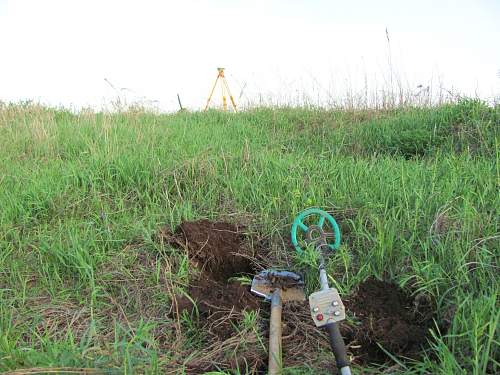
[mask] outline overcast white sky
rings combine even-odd
[[[241,1],[235,0],[132,1],[94,0],[0,0],[0,101],[32,99],[53,105],[100,107],[120,94],[130,100],[153,100],[163,110],[177,109],[176,93],[180,94],[184,105],[195,109],[203,106],[220,65],[225,67],[230,87],[237,99],[244,87],[242,100],[257,101],[260,96],[278,101],[293,100],[304,93],[319,101],[344,94],[350,84],[356,92],[361,90],[367,77],[370,91],[382,88],[388,76],[389,53],[385,30],[389,31],[393,70],[411,87],[441,84],[467,94],[489,98],[500,93],[500,0],[341,1],[303,0],[274,1],[270,0]],[[119,89],[114,91],[105,78]]]

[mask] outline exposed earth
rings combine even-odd
[[[186,249],[193,266],[199,271],[196,278],[190,281],[188,296],[177,296],[177,314],[195,314],[200,328],[206,331],[208,336],[217,341],[229,340],[238,333],[235,328],[244,311],[260,311],[259,327],[265,343],[267,339],[269,306],[258,297],[251,293],[249,285],[242,285],[237,278],[244,276],[251,277],[260,270],[253,260],[263,254],[254,254],[248,243],[245,228],[229,223],[201,220],[182,223],[171,236],[169,240],[173,246]],[[370,278],[361,283],[352,294],[343,298],[349,318],[340,325],[353,364],[384,363],[392,361],[381,347],[393,355],[416,359],[429,340],[429,329],[433,323],[434,307],[430,299],[419,295],[415,298],[395,284]],[[312,357],[312,352],[329,348],[325,333],[316,329],[310,317],[307,302],[292,302],[283,307],[283,357],[286,365],[301,362],[307,362],[308,354]],[[267,362],[265,348],[256,348],[244,361],[254,361],[254,372],[264,371]],[[330,358],[331,365],[335,362]]]

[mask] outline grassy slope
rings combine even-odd
[[[331,112],[295,109],[262,109],[234,115],[215,112],[157,115],[140,113],[75,115],[31,106],[3,106],[0,115],[0,371],[26,367],[51,366],[73,366],[111,368],[140,372],[161,369],[181,350],[197,344],[188,338],[178,339],[166,314],[169,304],[164,278],[173,289],[184,287],[189,275],[184,257],[151,240],[159,227],[202,217],[246,220],[254,229],[275,239],[288,236],[288,225],[299,211],[311,205],[353,213],[343,224],[346,234],[341,252],[329,261],[329,270],[345,293],[371,274],[411,285],[435,297],[441,317],[457,307],[449,334],[438,337],[435,350],[418,363],[400,369],[405,373],[481,373],[498,370],[499,345],[495,330],[498,323],[498,267],[500,222],[499,171],[499,111],[467,100],[459,104],[432,109],[413,109],[390,112]],[[158,255],[152,269],[138,264],[135,254],[127,249],[139,247]],[[175,342],[170,351],[162,342]]]

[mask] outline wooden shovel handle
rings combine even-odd
[[[268,371],[269,375],[276,375],[282,373],[282,353],[281,349],[282,337],[282,326],[281,322],[282,308],[281,289],[276,289],[273,293],[271,299],[271,313],[270,322],[269,345],[269,362]]]

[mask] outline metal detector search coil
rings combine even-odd
[[[302,253],[304,249],[300,246],[306,246],[313,243],[315,247],[324,247],[330,250],[337,250],[340,246],[341,236],[339,226],[333,217],[325,211],[317,208],[310,208],[301,212],[295,219],[291,228],[291,241],[297,252]],[[327,224],[332,228],[332,232],[325,231],[325,225]],[[303,244],[299,243],[300,237],[304,237]]]

